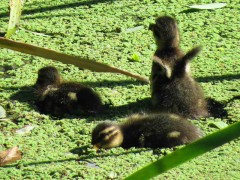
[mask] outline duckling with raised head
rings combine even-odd
[[[49,89],[49,87],[53,87],[58,85],[62,83],[62,79],[58,71],[55,67],[51,66],[46,66],[48,67],[44,67],[40,69],[39,69],[38,73],[38,77],[36,82],[34,86],[35,89],[35,93],[38,97],[43,95],[43,93],[47,90],[45,89]]]
[[[49,66],[41,68],[38,72],[38,76],[37,81],[36,80],[35,86],[40,87],[44,87],[50,85],[57,85],[61,83],[62,81],[62,79],[58,71],[55,67],[52,66]]]
[[[176,21],[172,18],[168,16],[163,16],[156,19],[156,23],[149,26],[149,29],[152,31],[156,41],[157,49],[154,54],[150,79],[151,85],[151,96],[152,104],[155,110],[179,114],[188,118],[193,118],[204,117],[208,116],[207,103],[204,97],[204,94],[202,89],[196,81],[192,77],[190,73],[190,67],[189,63],[200,51],[202,47],[196,47],[189,51],[188,53],[184,54],[179,47],[179,33]]]
[[[100,96],[90,88],[79,83],[71,82],[62,82],[60,75],[55,67],[45,67],[40,69],[38,74],[38,78],[36,84],[35,83],[36,93],[38,98],[37,103],[38,109],[39,107],[40,112],[48,114],[56,115],[73,114],[83,114],[96,113],[100,111],[102,107],[102,102]]]
[[[100,148],[108,149],[121,146],[120,147],[126,148],[135,147],[143,147],[156,148],[171,147],[183,144],[189,143],[198,139],[203,136],[202,131],[183,117],[176,114],[166,113],[159,113],[157,114],[152,114],[146,115],[136,114],[129,117],[127,121],[119,124],[111,122],[104,122],[97,125],[94,129],[92,133],[92,144],[96,150]]]

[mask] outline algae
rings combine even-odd
[[[66,65],[41,58],[23,54],[0,48],[1,77],[0,88],[0,103],[8,113],[9,121],[0,122],[0,151],[16,146],[23,152],[23,159],[13,164],[0,168],[0,179],[121,179],[143,166],[158,159],[174,149],[163,149],[159,151],[132,148],[128,150],[117,148],[95,154],[90,148],[91,132],[95,125],[104,120],[121,121],[130,114],[143,111],[148,108],[150,94],[149,85],[143,83],[124,76],[107,73],[98,73],[80,69],[71,65]],[[151,58],[155,49],[154,40],[148,26],[159,15],[170,15],[176,18],[179,24],[181,36],[181,47],[186,51],[197,45],[203,45],[203,50],[200,54],[192,63],[192,74],[200,83],[206,95],[221,103],[227,112],[223,117],[213,118],[205,118],[192,121],[197,125],[207,134],[218,129],[210,126],[209,122],[222,121],[229,124],[239,120],[240,115],[239,108],[240,82],[239,27],[239,3],[235,1],[226,1],[227,6],[223,8],[214,10],[189,10],[188,6],[199,2],[194,0],[189,1],[159,0],[152,1],[142,0],[131,1],[123,0],[70,0],[32,0],[25,2],[19,29],[12,37],[12,39],[60,51],[67,54],[96,59],[100,62],[106,63],[145,76],[150,76]],[[31,87],[35,82],[38,69],[48,65],[54,65],[59,69],[65,80],[81,82],[94,88],[98,93],[102,95],[103,101],[111,107],[109,111],[100,116],[83,117],[69,116],[59,118],[41,114],[37,111],[31,91]],[[240,179],[240,155],[239,139],[227,144],[161,175],[155,179]],[[0,4],[0,33],[6,32],[9,18],[8,6],[9,0],[2,0]],[[32,125],[36,127],[28,134],[19,136],[14,132],[26,125]],[[143,29],[126,34],[127,29],[141,26]],[[141,61],[129,61],[136,52],[141,57]],[[200,3],[210,3],[213,1],[205,0]],[[78,149],[78,153],[73,153],[74,149]]]

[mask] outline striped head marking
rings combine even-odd
[[[123,135],[120,129],[117,125],[109,125],[103,128],[99,128],[104,124],[101,124],[95,128],[92,134],[92,143],[94,147],[94,149],[97,149],[102,148],[107,149],[117,147],[121,145],[123,141]]]

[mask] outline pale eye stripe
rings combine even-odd
[[[110,139],[112,137],[117,135],[118,132],[115,128],[115,130],[111,132],[109,131],[104,138],[105,141]]]
[[[111,131],[113,131],[117,129],[114,127],[109,127],[107,128],[100,132],[102,133],[99,134],[107,134]]]

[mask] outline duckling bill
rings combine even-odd
[[[201,87],[199,85],[192,77],[190,73],[190,66],[189,62],[201,51],[201,47],[196,47],[191,50],[185,55],[179,47],[179,34],[178,27],[176,21],[172,18],[168,16],[163,16],[156,19],[156,24],[151,24],[149,28],[153,33],[156,42],[157,48],[153,57],[152,69],[150,79],[152,104],[155,110],[159,112],[167,112],[179,114],[188,118],[193,118],[204,117],[208,116],[207,103],[204,97],[204,94]]]
[[[127,121],[119,124],[110,122],[106,122],[98,124],[94,129],[92,133],[92,144],[95,149],[103,148],[106,149],[117,147],[129,148],[132,147],[158,148],[171,147],[184,144],[189,143],[198,139],[203,136],[203,132],[194,125],[188,121],[183,117],[175,114],[167,113],[157,113],[159,114],[139,115],[141,114],[134,115],[129,117]]]
[[[38,77],[37,81],[35,85],[36,91],[35,91],[38,99],[37,101],[37,105],[41,113],[56,115],[73,114],[84,114],[95,113],[99,112],[102,107],[102,102],[100,96],[90,88],[79,83],[71,82],[62,82],[62,79],[56,68],[52,67],[45,67],[39,70]]]

